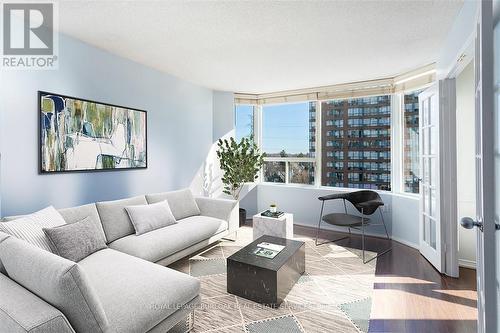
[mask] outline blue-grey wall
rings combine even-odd
[[[188,186],[205,159],[213,139],[212,113],[213,103],[213,90],[200,87],[96,48],[66,36],[60,36],[59,69],[55,71],[5,71],[0,74],[0,92],[1,212],[3,216],[31,212],[49,205],[65,207],[102,200],[115,199],[143,193],[175,189]],[[42,175],[38,175],[38,123],[37,90],[41,90],[148,110],[148,169],[142,170]]]
[[[234,135],[234,92],[214,91],[213,104],[213,141],[216,142],[220,138],[229,135]]]

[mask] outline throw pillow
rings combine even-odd
[[[44,228],[43,231],[49,239],[55,253],[62,257],[74,262],[78,262],[91,254],[107,247],[106,242],[99,227],[93,218],[88,217],[78,222],[64,225],[53,228]]]
[[[176,219],[174,217],[167,201],[161,201],[161,202],[148,205],[142,205],[126,206],[125,208],[128,214],[136,232],[136,235],[140,235],[156,229],[162,228],[176,223]]]
[[[6,222],[0,222],[0,231],[13,236],[45,250],[52,252],[49,240],[42,230],[44,228],[49,228],[59,226],[65,224],[65,220],[54,207],[50,206],[49,207],[28,215]]]
[[[167,200],[168,203],[176,220],[178,220],[192,216],[200,215],[201,212],[190,189],[185,189],[181,190],[154,194],[146,195],[146,198],[149,204],[155,203],[160,201]]]

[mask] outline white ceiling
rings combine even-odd
[[[312,1],[65,1],[59,3],[60,30],[85,42],[200,85],[220,90],[249,93],[262,93],[327,85],[393,76],[436,61],[441,45],[464,1]]]

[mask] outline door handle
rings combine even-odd
[[[482,232],[483,230],[483,224],[482,222],[478,222],[469,217],[465,217],[461,219],[460,224],[466,229],[471,229],[474,227],[478,227]],[[496,223],[495,226],[495,230],[500,230],[500,224]]]
[[[483,230],[483,224],[482,222],[478,222],[475,220],[469,217],[463,217],[460,221],[461,226],[466,229],[471,229],[475,227],[478,227],[482,232]]]

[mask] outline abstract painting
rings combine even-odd
[[[45,92],[39,92],[40,140],[40,173],[109,170],[147,168],[147,115],[146,111],[134,109]]]

